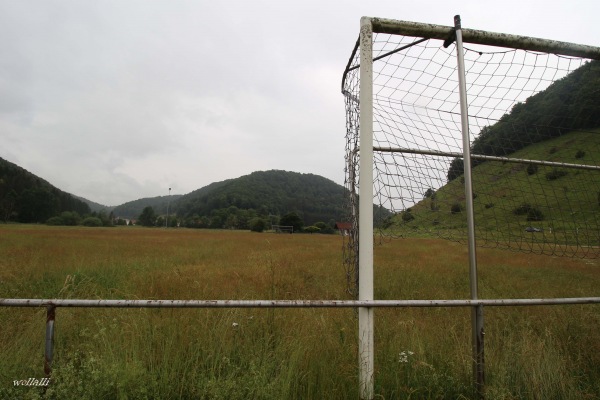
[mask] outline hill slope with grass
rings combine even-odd
[[[597,245],[600,241],[600,171],[519,163],[489,161],[472,168],[475,223],[478,237],[491,242],[500,241],[509,246],[523,240],[526,229],[537,228],[535,241],[589,245]],[[441,236],[451,238],[463,238],[466,227],[464,177],[459,177],[425,197],[420,202],[396,216],[389,224],[389,229],[396,229],[407,234],[434,232]],[[572,164],[599,165],[600,147],[600,129],[575,132],[528,146],[511,154],[509,158],[547,161]]]

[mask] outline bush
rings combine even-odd
[[[532,175],[537,173],[538,169],[538,165],[537,164],[533,164],[529,163],[526,170],[528,175]]]
[[[513,214],[518,215],[526,215],[532,207],[531,205],[527,203],[524,203],[517,207],[513,210]]]
[[[459,203],[454,203],[451,207],[451,213],[454,214],[460,213],[463,209],[462,205]]]
[[[64,225],[64,223],[61,217],[57,216],[55,216],[50,218],[46,221],[46,223],[47,225],[56,226]]]
[[[545,218],[543,214],[539,209],[535,208],[528,209],[526,221],[541,221]]]
[[[523,203],[523,204],[519,206],[513,210],[513,214],[518,215],[526,215],[526,221],[543,221],[544,217],[543,213],[537,208],[527,203]]]
[[[323,222],[317,222],[313,225],[320,229],[319,233],[326,234],[332,234],[335,232],[333,228],[329,225]]]
[[[578,150],[575,155],[576,160],[577,159],[580,159],[584,157],[585,155],[585,151],[579,150]]]
[[[263,232],[265,229],[267,225],[266,221],[264,219],[256,217],[250,220],[249,223],[250,230],[253,232]]]
[[[99,227],[103,226],[102,220],[96,217],[88,217],[84,219],[82,224],[85,226],[92,227]]]
[[[62,212],[60,216],[62,220],[64,225],[73,226],[79,225],[81,221],[81,217],[80,216],[77,212],[73,211],[74,212],[64,211],[66,212]]]
[[[320,231],[320,228],[319,228],[315,226],[309,226],[304,228],[304,231],[311,234],[316,233]]]
[[[567,175],[568,173],[567,171],[561,170],[554,168],[556,169],[554,169],[546,174],[546,179],[550,181],[553,180],[555,180],[559,178]]]
[[[414,215],[410,212],[410,209],[408,209],[402,213],[402,217],[401,217],[404,222],[409,222],[415,219]]]

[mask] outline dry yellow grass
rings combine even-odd
[[[47,398],[264,398],[341,399],[357,397],[356,315],[349,309],[225,310],[61,309],[57,311],[56,355],[53,387],[46,392]],[[258,234],[248,232],[126,228],[63,228],[39,226],[11,225],[0,227],[0,297],[19,298],[221,299],[346,299],[344,272],[341,263],[342,240],[339,236]],[[600,390],[600,311],[597,305],[579,306],[486,308],[486,349],[489,398],[598,398]],[[376,393],[382,398],[456,398],[470,395],[470,344],[469,309],[376,309]],[[376,247],[375,268],[376,298],[383,299],[469,298],[467,251],[462,245],[431,239],[403,239]],[[499,298],[598,296],[600,273],[596,262],[479,249],[480,298]],[[0,309],[0,341],[0,397],[19,396],[34,398],[43,394],[11,387],[13,379],[43,376],[44,309]]]

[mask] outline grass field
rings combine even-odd
[[[50,387],[14,387],[14,380],[43,377],[45,309],[0,307],[0,398],[105,399],[358,399],[356,317],[353,309],[57,309],[55,357]],[[332,235],[298,235],[177,229],[51,227],[27,225],[0,225],[0,298],[173,299],[346,299],[341,237]],[[600,399],[600,305],[572,305],[571,306],[485,308],[487,399]],[[470,309],[421,308],[417,309],[379,309],[375,311],[376,379],[375,388],[378,399],[471,399]],[[467,249],[455,243],[430,239],[405,239],[381,244],[375,249],[375,294],[377,299],[463,299],[469,297]],[[478,249],[480,298],[528,298],[600,296],[600,261],[528,255],[498,250]]]

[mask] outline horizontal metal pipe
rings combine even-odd
[[[525,36],[499,33],[462,28],[462,42],[507,48],[511,48],[550,53],[568,56],[600,59],[600,48],[591,46],[538,38]],[[445,40],[455,31],[453,27],[380,18],[371,18],[373,28],[373,32],[395,34],[417,37],[424,37]]]
[[[506,157],[471,154],[471,158],[474,159],[489,161],[497,161],[515,163],[523,163],[557,167],[571,168],[575,169],[592,170],[600,170],[600,166],[580,164],[575,164],[527,159],[523,159]],[[455,157],[462,158],[464,153],[454,152],[447,152],[432,150],[424,150],[395,147],[374,147],[373,150],[377,152],[403,153],[414,154],[429,155],[447,157]]]
[[[576,298],[522,299],[489,299],[467,300],[99,300],[77,299],[0,299],[0,307],[46,307],[50,306],[61,307],[106,308],[347,308],[370,307],[469,307],[481,305],[486,306],[520,306],[586,304],[600,303],[600,297],[581,297]]]

